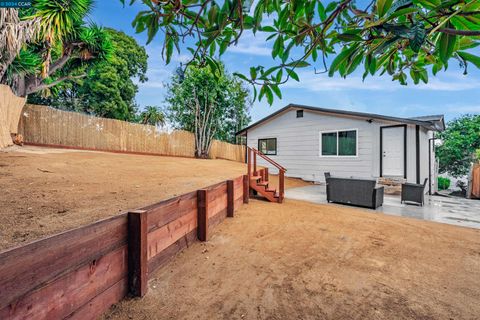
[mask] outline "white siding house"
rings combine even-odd
[[[433,143],[434,132],[444,130],[443,116],[433,116],[414,118],[399,118],[370,114],[297,105],[288,106],[240,131],[236,134],[245,136],[248,146],[260,150],[287,169],[287,176],[301,178],[308,181],[324,182],[324,171],[336,176],[369,178],[392,177],[404,178],[411,183],[423,182],[425,178],[430,179],[433,189],[435,181]],[[266,166],[275,174],[274,168],[261,160],[258,164]]]

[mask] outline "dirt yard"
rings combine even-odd
[[[115,306],[105,315],[105,319],[214,319],[478,319],[480,312],[480,230],[471,229],[406,218],[396,217],[333,205],[316,205],[287,199],[282,205],[253,200],[236,212],[235,218],[226,220],[215,229],[209,243],[196,243],[181,253],[157,273],[149,284],[149,293],[142,299],[126,300]]]
[[[211,185],[229,178],[233,178],[245,173],[246,169],[245,164],[223,160],[199,160],[183,158],[129,155],[29,147],[11,149],[7,152],[0,152],[0,215],[2,219],[0,226],[0,250],[89,223],[129,210],[152,204],[165,199]],[[287,185],[296,186],[306,183],[289,179]]]

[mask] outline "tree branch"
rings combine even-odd
[[[452,35],[475,36],[480,36],[480,30],[460,30],[449,28],[441,28],[436,31]]]
[[[62,77],[51,83],[47,84],[41,84],[37,86],[31,87],[33,88],[28,88],[26,93],[27,95],[53,87],[67,80],[74,80],[83,78],[87,76],[86,74],[81,74],[83,75],[73,76],[68,76]]]
[[[49,76],[53,75],[56,71],[60,69],[70,60],[71,54],[66,54],[64,55],[53,63],[50,67],[48,74]]]

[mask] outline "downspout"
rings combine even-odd
[[[246,145],[245,152],[245,163],[248,163],[248,130],[246,130],[245,133],[245,147]]]
[[[435,150],[434,145],[436,139],[435,136],[435,132],[433,132],[433,138],[430,138],[429,141],[429,195],[432,195],[432,170],[431,161],[432,161],[431,157],[432,153],[432,148],[434,153]]]
[[[416,130],[416,183],[419,184],[420,184],[421,177],[420,174],[420,126],[418,125],[417,124],[415,128]]]

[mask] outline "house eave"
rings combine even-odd
[[[283,108],[237,132],[236,136],[245,134],[249,130],[291,109],[302,109],[314,112],[356,117],[358,117],[367,119],[388,121],[406,124],[418,125],[432,131],[443,131],[445,127],[444,119],[443,115],[437,115],[438,119],[425,121],[412,118],[403,118],[367,113],[351,111],[323,108],[303,105],[295,104],[289,104]]]

